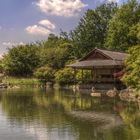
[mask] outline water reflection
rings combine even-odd
[[[76,94],[71,91],[65,90],[51,90],[47,91],[39,89],[17,89],[19,90],[7,91],[0,91],[0,124],[1,122],[0,131],[0,139],[3,140],[19,139],[22,140],[81,140],[116,140],[120,139],[125,140],[133,140],[140,139],[140,112],[138,104],[134,103],[130,103],[124,102],[118,100],[105,98],[95,98],[84,95]]]

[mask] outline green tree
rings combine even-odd
[[[44,67],[41,67],[35,70],[34,75],[36,78],[40,79],[40,81],[47,82],[52,82],[54,80],[54,76],[55,72],[52,68],[47,66],[42,66]]]
[[[0,59],[0,73],[4,73],[4,68],[3,59]]]
[[[83,70],[83,73],[82,70],[78,70],[76,74],[76,80],[81,80],[79,81],[84,80],[81,82],[88,82],[85,80],[92,80],[91,70]]]
[[[109,23],[109,27],[107,36],[106,41],[106,46],[110,48],[110,49],[117,50],[125,51],[130,47],[137,44],[136,36],[135,38],[133,32],[136,27],[136,26],[140,21],[140,4],[135,0],[129,0],[127,3],[119,7],[119,8],[116,13],[110,21]]]
[[[55,77],[56,82],[60,84],[60,85],[69,84],[74,82],[74,71],[70,68],[65,68],[63,69],[62,69],[56,72]]]
[[[40,55],[41,59],[41,63],[42,67],[43,65],[47,65],[53,68],[54,69],[59,69],[64,67],[67,61],[69,61],[71,59],[72,49],[72,44],[68,43],[62,43],[64,44],[59,44],[61,45],[54,47],[56,48],[42,48]]]
[[[127,71],[123,78],[121,79],[127,84],[125,85],[130,86],[134,88],[140,88],[140,45],[132,47],[128,50],[129,55],[128,58],[127,58],[125,63],[126,67],[126,71]]]
[[[40,64],[39,49],[38,47],[32,44],[28,45],[21,45],[8,50],[8,52],[4,57],[3,62],[4,60],[3,64],[4,62],[4,68],[5,72],[9,75],[16,76],[28,76],[32,75],[33,72],[36,67]]]
[[[80,21],[77,27],[70,33],[72,41],[74,42],[75,50],[75,56],[79,57],[78,58],[84,55],[94,48],[97,47],[102,48],[104,47],[105,39],[107,33],[108,27],[108,23],[113,16],[117,9],[117,5],[114,3],[107,3],[109,4],[104,4],[98,7],[94,10],[87,10],[87,11],[83,17]]]
[[[140,21],[139,23],[131,27],[130,28],[129,34],[128,35],[130,41],[130,45],[131,44],[135,45],[140,44]]]
[[[54,34],[50,34],[48,37],[47,41],[43,41],[43,46],[47,47],[47,48],[51,47],[49,48],[56,47],[57,41],[59,40],[58,36],[57,36]]]
[[[64,43],[71,43],[71,41],[70,40],[67,32],[61,31],[59,36],[57,36],[54,34],[49,34],[48,39],[40,42],[38,42],[38,46],[39,46],[47,48],[54,48]]]

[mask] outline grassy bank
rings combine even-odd
[[[30,78],[16,77],[6,77],[4,78],[3,78],[2,82],[5,83],[13,85],[41,85],[40,81],[39,80],[34,78]]]

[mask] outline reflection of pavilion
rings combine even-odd
[[[65,111],[66,116],[71,118],[72,120],[76,121],[76,119],[84,122],[84,120],[88,122],[94,126],[98,128],[98,127],[100,128],[107,129],[116,127],[120,126],[124,126],[124,123],[120,115],[119,114],[119,110],[116,110],[124,107],[122,106],[124,105],[119,105],[119,108],[117,104],[117,103],[112,100],[106,100],[99,98],[93,98],[85,96],[77,97],[75,97],[75,95],[68,93],[65,91],[66,92],[65,95],[61,96],[59,96],[58,92],[54,97],[55,101],[59,104],[62,105]],[[115,106],[115,110],[114,108]]]
[[[124,59],[126,58],[127,54],[125,53],[111,51],[98,49],[95,49],[92,51],[87,55],[79,61],[73,64],[67,66],[74,68],[75,73],[77,69],[81,69],[82,71],[82,77],[84,77],[83,74],[83,70],[90,70],[91,72],[91,79],[84,79],[82,78],[82,81],[88,81],[93,84],[94,87],[97,88],[101,89],[107,87],[105,88],[109,89],[115,86],[118,87],[120,87],[121,83],[119,79],[124,73]]]
[[[140,111],[140,101],[138,101],[138,106]]]
[[[85,111],[71,111],[73,112],[69,112],[69,116],[70,115],[73,117],[84,120],[91,122],[92,122],[96,125],[97,125],[97,129],[98,127],[101,128],[106,129],[113,128],[119,126],[123,126],[124,124],[123,120],[122,119],[119,115],[115,114],[108,113],[104,112],[100,112],[90,111],[91,112]],[[99,127],[98,125],[99,123],[100,125]]]

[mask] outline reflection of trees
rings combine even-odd
[[[111,99],[95,98],[91,98],[90,96],[86,95],[80,95],[74,94],[70,91],[58,91],[60,90],[56,91],[56,94],[54,94],[53,98],[58,104],[62,104],[64,107],[66,111],[77,110],[88,110],[101,111],[99,112],[105,111],[112,112],[113,110],[113,106],[115,105],[115,101]]]
[[[49,128],[47,129],[55,128],[55,127],[63,129],[64,125],[62,125],[67,123],[67,122],[66,118],[65,118],[63,105],[59,104],[55,101],[54,95],[52,94],[49,95],[42,92],[40,92],[41,94],[36,93],[33,95],[34,94],[29,94],[29,95],[25,93],[25,95],[23,94],[20,95],[20,93],[18,94],[9,93],[5,94],[2,98],[2,107],[5,112],[12,123],[14,121],[29,125],[29,124],[32,125],[39,123],[37,124],[42,124],[43,126]]]
[[[139,139],[140,137],[140,130],[139,132],[140,128],[140,110],[139,112],[137,103],[129,103],[129,105],[120,113],[124,121],[127,126],[127,130],[126,128],[125,131],[126,135],[129,134],[128,140],[137,139]]]
[[[90,140],[95,139],[103,140],[108,139],[106,140],[121,139],[126,140],[133,139],[138,139],[140,136],[138,129],[140,129],[140,113],[136,104],[132,104],[128,105],[127,103],[120,102],[110,99],[96,98],[92,98],[87,96],[81,95],[75,95],[69,91],[61,91],[57,90],[54,94],[54,91],[46,93],[41,91],[35,91],[27,92],[23,91],[20,95],[14,92],[14,95],[9,93],[5,94],[1,96],[2,106],[3,109],[9,118],[13,121],[22,122],[29,124],[29,122],[33,124],[38,122],[48,129],[59,128],[63,134],[67,126],[71,135],[76,134],[78,140]],[[110,129],[102,130],[97,127],[101,125],[100,121],[95,123],[90,120],[85,120],[79,117],[76,117],[69,113],[74,111],[93,112],[113,114],[119,115],[120,114],[124,121],[127,126],[124,128],[114,129]],[[126,137],[129,136],[130,138]]]
[[[66,120],[64,114],[64,108],[62,104],[58,104],[54,97],[54,95],[51,95],[45,94],[43,95],[37,95],[33,97],[33,101],[38,107],[38,112],[39,118],[42,122],[42,123],[52,127],[56,125],[58,126],[66,122]]]
[[[0,102],[1,104],[2,97],[1,93],[0,96]]]
[[[2,99],[2,106],[3,110],[7,113],[8,117],[11,117],[12,119],[16,118],[14,119],[22,120],[23,118],[30,117],[28,118],[33,119],[31,118],[35,112],[34,109],[31,109],[36,107],[34,103],[32,101],[32,97],[30,96],[26,97],[28,96],[3,96]]]

